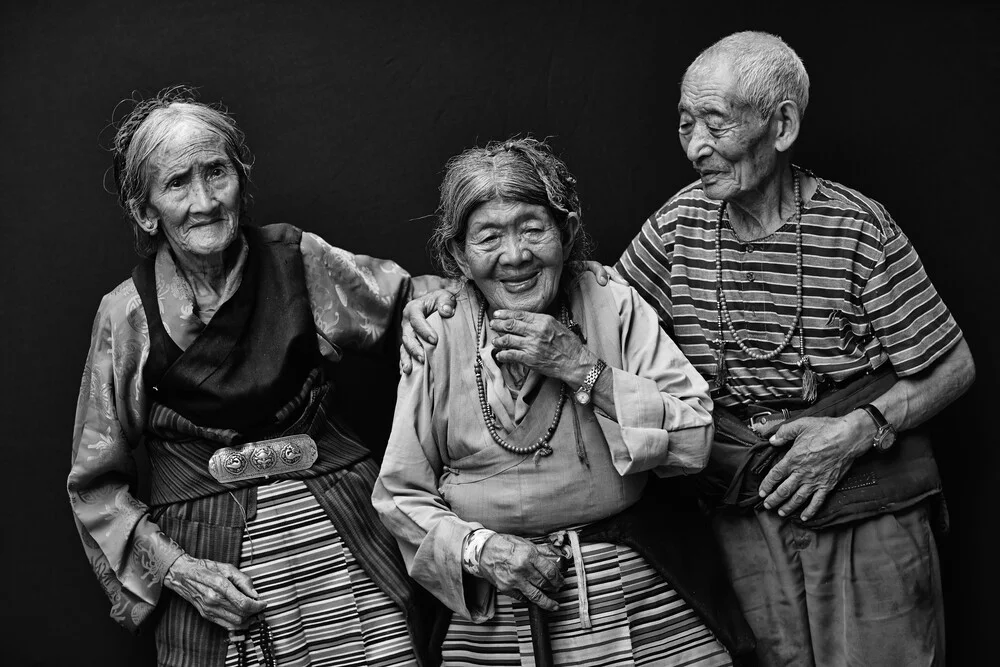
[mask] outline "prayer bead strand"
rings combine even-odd
[[[728,329],[740,350],[749,357],[758,361],[770,361],[774,359],[786,349],[797,329],[799,333],[799,342],[798,347],[799,359],[798,366],[803,369],[803,398],[809,401],[815,400],[816,377],[810,366],[809,360],[805,353],[804,336],[801,324],[801,318],[804,307],[802,233],[801,224],[803,205],[801,194],[800,176],[793,166],[793,183],[795,207],[796,239],[796,311],[792,321],[781,342],[774,350],[765,353],[751,348],[738,335],[733,323],[724,291],[722,253],[722,237],[724,221],[727,217],[727,204],[723,201],[719,208],[716,230],[716,278],[719,336],[716,342],[718,349],[718,362],[715,383],[715,388],[720,389],[725,385],[727,373],[725,358],[725,341],[724,330]]]
[[[565,383],[560,384],[560,396],[555,411],[553,419],[543,436],[530,446],[520,447],[510,444],[499,433],[495,424],[495,416],[487,398],[484,381],[482,375],[483,362],[480,353],[480,348],[485,317],[487,306],[484,298],[477,319],[477,333],[475,371],[478,397],[486,428],[495,442],[504,449],[519,455],[524,455],[536,453],[536,463],[538,456],[549,456],[553,451],[548,444],[556,431],[568,393]],[[560,322],[569,329],[573,326],[567,309],[564,303],[560,307]]]

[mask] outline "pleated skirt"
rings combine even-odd
[[[572,565],[568,570],[564,587],[553,597],[560,605],[559,611],[547,613],[554,664],[562,666],[600,667],[641,665],[719,667],[733,664],[727,652],[684,600],[632,548],[606,543],[581,544],[587,580],[592,629],[585,630],[580,627],[576,569]],[[498,594],[496,616],[485,624],[475,624],[454,615],[443,646],[444,664],[452,667],[511,666],[530,667],[535,665],[526,603]]]
[[[271,630],[273,654],[279,667],[353,667],[363,665],[378,667],[412,666],[416,664],[403,614],[363,571],[327,516],[301,481],[282,481],[258,487],[257,516],[248,523],[243,539],[240,568],[252,578],[257,591],[269,605],[263,614]],[[251,665],[259,664],[259,634],[251,627],[246,651]],[[226,667],[236,667],[237,647],[230,645],[226,660]]]

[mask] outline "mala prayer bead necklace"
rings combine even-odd
[[[714,389],[720,389],[725,385],[727,377],[724,326],[727,328],[741,351],[749,357],[758,361],[769,361],[774,359],[787,348],[795,332],[799,330],[798,351],[799,357],[798,366],[803,372],[801,397],[810,404],[816,400],[818,387],[818,378],[811,368],[809,359],[805,352],[804,336],[801,323],[803,307],[803,259],[801,222],[803,205],[801,195],[800,177],[795,167],[792,166],[795,209],[796,251],[796,311],[792,321],[781,342],[775,349],[766,353],[749,347],[738,335],[732,321],[724,291],[722,261],[722,236],[724,220],[727,216],[727,205],[724,201],[720,206],[717,220],[716,237],[716,280],[719,335],[716,345],[718,349],[716,376],[714,382]]]
[[[568,395],[565,383],[560,383],[560,394],[553,419],[543,436],[530,446],[520,447],[513,445],[505,440],[498,432],[495,422],[495,415],[488,401],[483,376],[483,363],[480,351],[480,346],[487,307],[485,298],[481,298],[482,304],[478,315],[476,331],[477,335],[476,348],[475,374],[479,401],[486,427],[492,438],[499,446],[506,450],[519,455],[535,454],[534,460],[537,465],[541,457],[552,455],[552,450],[548,443],[554,434],[560,420],[563,408]],[[563,325],[572,330],[575,326],[572,321],[565,303],[561,303],[559,320]]]
[[[256,644],[259,649],[260,661],[258,661],[261,667],[278,667],[273,654],[273,639],[270,627],[262,616],[257,627],[257,640]],[[243,631],[239,630],[230,632],[230,643],[236,644],[237,652],[237,667],[249,667],[246,644],[250,633],[249,629]]]

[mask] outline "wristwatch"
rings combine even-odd
[[[873,440],[873,448],[880,452],[886,451],[894,444],[896,437],[896,430],[885,418],[879,409],[870,404],[865,404],[857,408],[866,412],[871,419],[876,423],[877,430]]]
[[[582,385],[578,388],[574,394],[574,398],[579,405],[588,405],[591,401],[591,394],[594,385],[601,374],[608,367],[603,360],[599,359],[588,372]]]

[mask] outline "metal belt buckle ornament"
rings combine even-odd
[[[256,478],[265,478],[286,473],[309,469],[317,459],[318,451],[314,440],[308,435],[301,434],[248,443],[238,448],[230,447],[220,448],[211,456],[208,467],[211,475],[220,483],[229,484]]]

